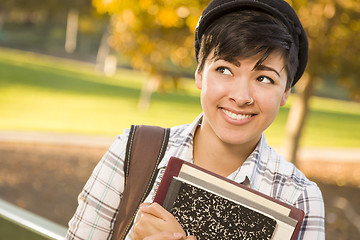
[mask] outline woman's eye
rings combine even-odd
[[[268,83],[271,84],[269,83],[273,84],[274,83],[273,79],[270,78],[265,76],[261,76],[257,78],[258,81],[264,83]]]
[[[232,75],[232,72],[226,67],[219,67],[215,70],[223,74],[228,75]]]

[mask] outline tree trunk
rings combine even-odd
[[[78,25],[79,15],[79,11],[76,9],[71,9],[70,11],[69,9],[67,20],[66,38],[65,45],[65,49],[67,53],[72,53],[74,52],[76,48],[77,38]]]
[[[97,53],[96,62],[96,71],[100,73],[104,73],[106,59],[110,52],[110,47],[108,42],[110,35],[109,30],[109,26],[105,32],[104,32],[100,42],[99,48]]]
[[[157,90],[160,82],[162,81],[160,75],[156,75],[152,74],[149,78],[146,79],[142,88],[141,95],[139,100],[138,107],[140,110],[147,111],[150,106],[151,99],[153,92]]]
[[[5,11],[0,10],[0,35],[3,29],[3,26],[5,21],[6,15]]]
[[[313,78],[307,74],[304,74],[301,80],[296,88],[296,96],[293,103],[289,113],[287,122],[286,127],[286,135],[284,153],[285,158],[296,165],[297,156],[297,152],[299,145],[300,139],[307,115],[309,107],[309,100],[311,96],[313,88],[314,82]]]

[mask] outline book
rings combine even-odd
[[[304,217],[304,212],[301,210],[240,184],[195,165],[177,158],[172,157],[169,161],[163,177],[156,194],[154,200],[175,216],[187,234],[196,236],[198,240],[207,239],[270,239],[283,240],[296,239],[299,230]]]

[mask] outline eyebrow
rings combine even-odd
[[[275,69],[265,65],[257,64],[256,64],[252,70],[259,71],[272,71],[277,74],[278,77],[280,77],[280,73],[276,70]],[[238,67],[241,65],[240,61],[230,58],[232,59],[226,59],[222,58],[219,56],[218,56],[214,58],[214,61],[222,60],[230,63]]]
[[[259,71],[265,70],[266,71],[271,71],[275,72],[280,78],[280,73],[278,72],[273,68],[269,67],[265,65],[259,65],[255,66],[252,70]]]
[[[214,62],[220,60],[222,60],[234,65],[238,67],[242,64],[239,63],[241,62],[237,60],[232,58],[225,58],[218,56],[214,58]]]

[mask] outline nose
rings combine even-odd
[[[251,85],[248,80],[244,79],[236,79],[232,85],[229,93],[229,97],[230,101],[234,102],[238,105],[240,106],[245,105],[251,105],[254,101],[252,97],[252,89]]]

